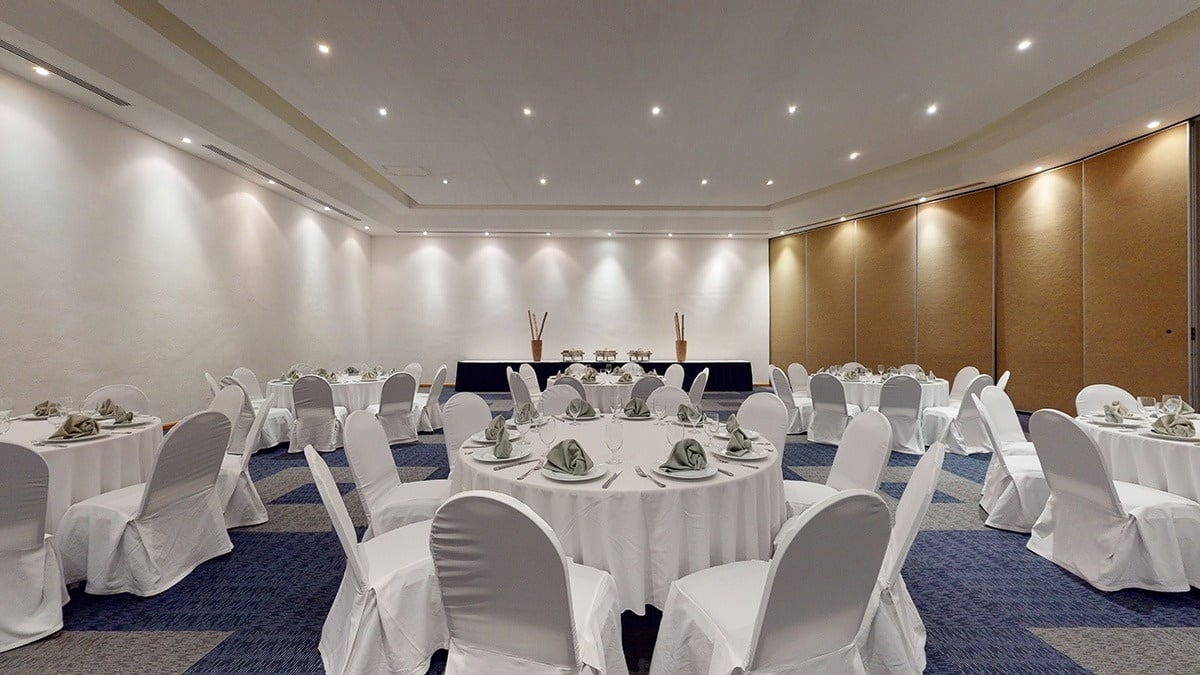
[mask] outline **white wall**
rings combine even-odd
[[[264,381],[297,360],[335,365],[366,358],[370,238],[265,189],[9,74],[0,72],[0,297],[0,396],[11,397],[20,410],[45,397],[67,395],[80,399],[99,385],[123,381],[145,389],[156,413],[173,420],[205,405],[208,395],[202,372],[227,373],[240,364],[250,366]]]
[[[465,238],[428,236],[374,239],[371,251],[371,343],[374,360],[390,365],[420,360],[429,379],[438,364],[447,363],[453,380],[455,362],[464,359],[529,359],[530,351],[526,309],[551,312],[544,334],[544,360],[558,360],[563,348],[580,347],[588,351],[609,346],[623,353],[633,347],[649,347],[657,358],[674,359],[673,311],[686,312],[690,359],[743,359],[752,361],[755,381],[766,381],[768,358],[768,245],[763,239],[615,238]]]

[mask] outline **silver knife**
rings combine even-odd
[[[509,468],[533,462],[540,461],[536,458],[530,459],[514,462],[494,467],[493,470],[498,471]]]
[[[617,471],[609,478],[602,484],[602,488],[606,489],[621,475],[622,471]]]
[[[734,475],[733,473],[722,468],[717,467],[718,472],[728,476],[733,477]]]

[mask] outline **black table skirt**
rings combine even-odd
[[[753,383],[751,365],[748,361],[688,361],[682,364],[685,370],[684,389],[689,388],[696,375],[707,367],[710,371],[706,390],[743,392],[753,390]],[[506,367],[517,370],[522,363],[531,363],[527,361],[489,361],[470,360],[458,362],[455,383],[455,390],[480,393],[491,392],[507,392]],[[567,367],[571,363],[560,361],[531,362],[537,374],[540,386],[544,389],[548,378]],[[661,374],[674,362],[668,361],[638,362],[648,371],[654,369]],[[623,365],[624,361],[610,362],[583,361],[584,365],[590,365],[600,370]]]

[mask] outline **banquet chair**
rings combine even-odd
[[[855,361],[845,363],[842,367],[843,371],[846,371],[862,369],[867,369],[862,364]]]
[[[796,363],[791,363],[787,369],[787,374],[790,386],[794,397],[798,397],[809,398],[809,374],[806,368],[802,364]]]
[[[409,444],[418,442],[416,418],[414,411],[414,401],[418,384],[412,373],[402,371],[389,376],[381,388],[380,403],[366,407],[366,411],[376,416],[385,432],[389,444]]]
[[[1098,414],[1103,415],[1104,405],[1119,401],[1129,412],[1140,412],[1142,408],[1136,398],[1123,388],[1109,384],[1094,384],[1083,387],[1077,395],[1075,400],[1077,414],[1081,416]]]
[[[49,470],[45,460],[33,449],[12,443],[0,442],[0,497],[0,587],[0,653],[34,642],[55,633],[63,628],[62,606],[69,601],[59,553],[54,536],[46,532]]]
[[[990,452],[991,448],[984,432],[978,411],[975,406],[972,395],[978,396],[984,388],[992,384],[991,376],[984,374],[975,377],[968,386],[962,403],[957,406],[931,406],[924,409],[921,419],[922,437],[928,442],[941,442],[946,445],[947,451],[965,455]]]
[[[891,427],[886,417],[878,411],[866,411],[854,417],[847,426],[837,450],[825,484],[808,481],[784,481],[784,490],[789,516],[798,515],[820,500],[842,491],[851,490],[866,490],[873,491],[878,490],[883,469],[889,459],[891,444]]]
[[[1036,451],[1033,443],[1027,439],[1012,402],[1006,393],[997,386],[990,385],[983,388],[979,395],[980,401],[976,405],[982,405],[981,418],[986,410],[985,425],[990,418],[990,433],[989,440],[994,451],[1001,451],[1007,456],[1036,456]]]
[[[588,366],[582,363],[575,362],[577,363],[572,363],[565,368],[563,372],[565,375],[569,375],[576,378],[580,377],[587,372]]]
[[[620,367],[620,372],[627,373],[636,378],[640,378],[645,374],[645,370],[639,363],[633,362],[628,362]]]
[[[692,385],[688,391],[688,395],[694,408],[702,409],[702,401],[709,376],[709,368],[704,368],[694,379]]]
[[[1051,493],[1045,509],[1035,524],[1026,547],[1104,591],[1134,588],[1158,591],[1185,592],[1192,586],[1200,587],[1200,555],[1196,555],[1200,534],[1200,504],[1187,498],[1129,482],[1114,481],[1097,446],[1075,420],[1060,411],[1045,409],[1035,412],[1030,423],[1031,432]]]
[[[920,407],[922,396],[922,388],[914,377],[906,375],[899,375],[889,379],[882,385],[878,409],[889,421],[892,431],[891,451],[907,454],[924,454],[925,448],[921,437],[920,420]]]
[[[264,398],[259,380],[255,373],[250,369],[246,367],[238,367],[233,371],[232,376],[239,381],[249,397],[253,406],[257,407],[261,403]]]
[[[685,372],[683,366],[678,363],[673,363],[666,368],[664,375],[664,384],[682,389],[685,376]]]
[[[756,392],[747,397],[741,404],[736,413],[738,422],[741,427],[758,432],[766,440],[772,443],[777,451],[781,452],[785,449],[788,423],[788,411],[783,402],[774,394],[767,392]]]
[[[346,559],[346,568],[321,632],[319,651],[325,672],[334,675],[369,673],[425,673],[434,652],[447,646],[448,639],[438,586],[428,544],[431,521],[427,520],[382,533],[368,541],[358,543],[352,521],[332,474],[321,456],[311,446],[304,449],[305,457]]]
[[[913,375],[924,372],[922,368],[917,364],[904,364],[898,368],[900,373]]]
[[[789,418],[788,425],[788,434],[795,434],[804,433],[808,430],[813,413],[813,404],[811,399],[799,396],[792,390],[790,381],[780,368],[770,364],[769,373],[773,392],[784,404],[788,411]]]
[[[867,673],[923,673],[926,665],[926,632],[924,624],[901,575],[901,570],[926,514],[936,489],[944,457],[944,446],[935,443],[916,465],[895,510],[895,521],[877,581],[856,640]]]
[[[1003,448],[1003,442],[999,435],[1004,425],[991,414],[992,410],[999,410],[1002,406],[989,406],[982,398],[973,395],[985,429],[995,450],[986,472],[980,499],[980,507],[987,515],[985,526],[1028,534],[1043,511],[1051,493],[1037,454],[1011,454]],[[993,385],[984,389],[984,396],[993,397],[998,394],[1008,400],[1004,393]]]
[[[960,406],[967,389],[973,379],[980,374],[978,368],[971,366],[965,366],[958,371],[953,380],[949,394],[950,406]]]
[[[807,431],[807,438],[809,442],[837,445],[841,442],[842,435],[851,419],[860,413],[861,409],[856,405],[847,403],[843,383],[835,377],[826,373],[819,373],[811,378],[810,383],[813,410]]]
[[[995,386],[999,388],[1001,391],[1005,390],[1011,375],[1010,371],[1006,370],[1000,375],[998,380],[996,381]]]
[[[635,382],[631,392],[631,398],[637,398],[645,400],[657,389],[664,386],[661,378],[650,376],[642,376]]]
[[[513,411],[518,410],[523,404],[532,404],[532,398],[525,380],[515,371],[510,367],[506,369],[506,377],[513,405]]]
[[[621,613],[615,583],[610,573],[578,564],[566,557],[554,532],[530,507],[508,495],[485,491],[467,491],[451,497],[434,515],[429,541],[449,634],[446,673],[596,673],[620,675],[627,672],[621,637]]]
[[[65,579],[69,583],[85,580],[87,594],[114,594],[123,592],[150,597],[173,587],[201,563],[231,551],[233,547],[225,528],[223,509],[214,487],[227,446],[231,425],[225,414],[207,410],[184,418],[169,431],[158,448],[147,482],[100,494],[72,505],[60,521],[59,536]]]
[[[440,398],[442,394],[447,376],[447,367],[443,363],[436,371],[428,392],[424,393],[418,391],[414,398],[414,417],[417,421],[418,431],[435,432],[443,428],[443,413]]]
[[[114,384],[100,387],[86,397],[83,403],[84,409],[92,409],[107,399],[111,399],[113,403],[120,406],[128,411],[143,413],[149,413],[150,404],[147,396],[137,386],[125,384]]]
[[[423,480],[404,483],[400,479],[385,430],[380,420],[367,411],[356,411],[347,418],[345,434],[345,453],[369,524],[362,541],[412,523],[430,519],[440,505],[450,494],[450,480]]]
[[[679,388],[665,384],[651,393],[646,401],[648,408],[652,411],[665,411],[669,419],[673,419],[682,403],[691,406],[691,401],[686,392]]]
[[[750,560],[717,566],[685,576],[671,584],[651,662],[650,675],[690,673],[865,673],[855,641],[870,603],[888,544],[890,513],[880,496],[863,490],[853,490],[828,497],[785,525],[771,561]]]
[[[254,439],[252,452],[276,446],[288,439],[294,419],[291,409],[280,407],[268,407],[267,415],[256,436],[251,436],[248,430],[266,401],[260,401],[257,407],[253,405],[241,382],[231,376],[224,376],[221,381],[222,389],[233,387],[242,390],[245,395],[238,420],[234,422],[234,430],[230,444],[231,452],[239,452],[244,440],[241,436],[242,431],[246,432],[246,437]],[[270,398],[274,403],[274,396]]]
[[[549,416],[563,415],[571,402],[577,399],[586,400],[576,389],[566,384],[555,384],[543,391],[540,403],[541,414]]]
[[[262,402],[240,447],[231,445],[224,456],[218,474],[215,489],[223,509],[223,516],[226,529],[257,525],[269,521],[268,513],[255,486],[249,471],[250,458],[257,449],[257,440],[260,436],[262,428],[271,410],[274,399],[273,394]],[[236,389],[227,386],[223,391]],[[247,402],[243,409],[250,407]]]
[[[252,412],[248,418],[243,416],[243,408],[247,398],[243,389],[239,386],[226,385],[214,396],[207,410],[220,412],[228,418],[232,427],[226,450],[227,453],[241,453],[245,444],[255,417]]]
[[[411,375],[419,388],[423,371],[421,364],[416,362],[409,362],[401,371]]]
[[[522,363],[519,367],[518,371],[520,376],[525,383],[532,403],[536,404],[540,398],[541,392],[541,388],[537,374],[534,368],[529,363]]]
[[[577,397],[587,401],[586,392],[582,383],[578,378],[570,375],[566,375],[558,377],[554,381],[554,385],[559,386],[568,386],[575,390]]]
[[[443,409],[444,419],[444,435],[448,458],[448,464],[451,475],[457,465],[461,447],[472,435],[484,429],[493,418],[490,408],[483,398],[471,392],[460,392],[455,394],[448,400]]]
[[[204,375],[207,383],[210,389],[211,394],[215,396],[219,391],[220,387],[216,379],[209,372],[205,372]]]
[[[330,452],[341,446],[341,426],[347,414],[346,408],[334,405],[332,390],[329,383],[323,378],[313,375],[305,375],[298,379],[293,386],[295,417],[291,430],[289,453],[301,452],[302,448],[309,445],[322,452]]]

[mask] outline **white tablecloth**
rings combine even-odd
[[[350,412],[365,409],[370,406],[379,403],[383,384],[387,378],[381,378],[371,381],[361,381],[355,378],[331,384],[332,393],[335,406],[343,406]],[[294,412],[293,387],[291,383],[272,381],[268,383],[267,395],[275,394],[275,407],[286,408]]]
[[[583,383],[587,401],[599,411],[610,412],[613,405],[623,406],[630,400],[634,382],[624,383],[618,383],[619,375],[611,375],[602,373],[597,376],[597,383],[593,384]],[[552,385],[555,380],[549,381]]]
[[[1190,442],[1170,441],[1143,436],[1145,430],[1125,431],[1110,427],[1102,427],[1084,422],[1081,427],[1095,440],[1107,462],[1113,479],[1138,484],[1174,494],[1196,501],[1200,501],[1200,445]]]
[[[841,380],[846,393],[847,402],[858,406],[864,410],[873,406],[878,406],[883,383],[874,376],[864,380],[854,381]],[[934,382],[921,383],[922,398],[920,408],[922,412],[927,407],[949,405],[949,382],[941,379]]]
[[[669,449],[664,427],[650,421],[624,422],[624,444],[619,453],[624,463],[609,468],[623,472],[608,489],[601,488],[605,478],[583,483],[557,483],[536,472],[521,482],[515,479],[534,465],[530,464],[498,471],[465,455],[452,475],[452,493],[483,488],[512,495],[530,506],[551,525],[567,554],[577,562],[611,572],[615,580],[622,608],[641,614],[647,604],[663,608],[671,582],[693,572],[735,561],[770,558],[773,539],[786,517],[780,452],[773,452],[755,463],[759,468],[718,463],[710,454],[710,463],[733,473],[733,478],[720,473],[697,482],[660,477],[649,469],[667,456]],[[605,419],[572,426],[558,421],[556,441],[575,437],[598,464],[611,456],[604,440]],[[638,465],[667,485],[662,489],[634,472]],[[540,456],[546,449],[533,434],[533,453]]]
[[[33,441],[46,439],[54,430],[47,421],[14,421],[10,429],[0,440],[17,443],[31,447],[45,459],[49,468],[49,481],[46,528],[51,533],[55,533],[60,520],[71,505],[106,492],[144,482],[148,479],[155,453],[163,437],[161,419],[154,418],[146,426],[130,429],[128,434],[115,433],[92,441],[51,446],[35,446]]]

